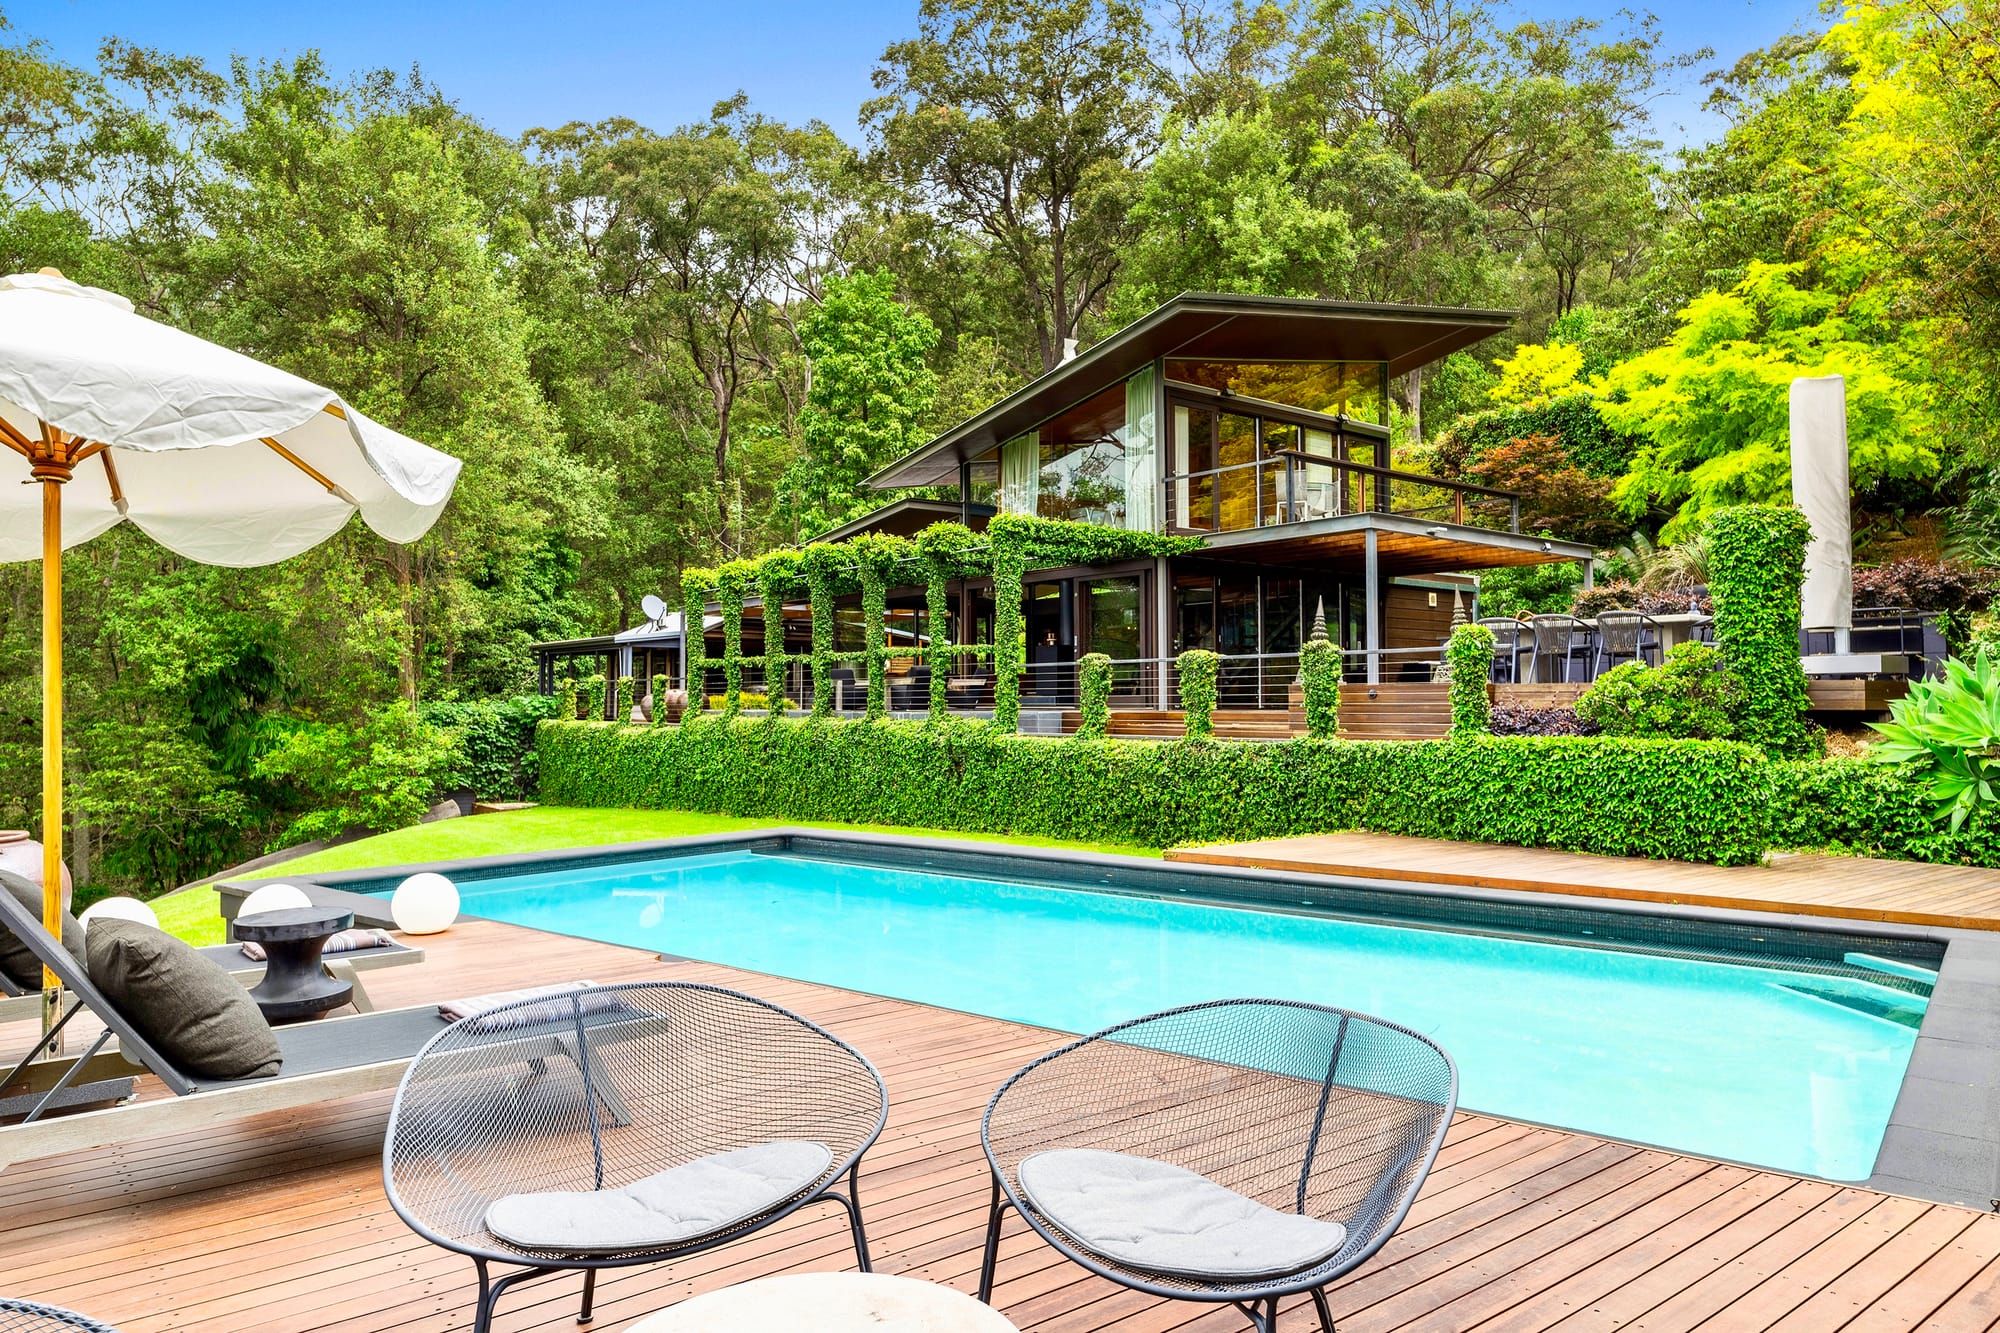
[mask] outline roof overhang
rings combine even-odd
[[[901,536],[911,536],[937,522],[971,520],[969,526],[976,531],[984,529],[985,522],[998,512],[993,506],[978,504],[962,506],[957,502],[907,498],[891,502],[839,526],[809,538],[808,544],[841,541],[865,533],[885,533]]]
[[[1126,378],[1162,356],[1233,361],[1382,361],[1393,378],[1473,345],[1509,327],[1514,313],[1502,310],[1445,308],[1206,293],[1183,293],[869,478],[869,484],[879,489],[956,483],[960,464],[1037,425],[1067,407]]]
[[[1585,544],[1380,513],[1365,513],[1216,535],[1208,539],[1204,553],[1276,565],[1363,567],[1368,531],[1375,531],[1379,568],[1386,575],[1468,571],[1592,559],[1595,551]]]

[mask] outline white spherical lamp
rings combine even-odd
[[[159,925],[157,915],[146,903],[131,897],[120,896],[103,899],[86,909],[77,920],[87,929],[97,919],[118,919],[136,922],[157,929]]]
[[[267,912],[289,909],[311,907],[311,901],[304,891],[289,883],[271,883],[256,889],[244,899],[238,910],[239,917],[256,915]]]
[[[398,929],[408,934],[430,934],[444,931],[455,921],[460,905],[460,896],[454,884],[445,876],[432,872],[421,872],[405,879],[394,892],[390,906],[391,915]]]

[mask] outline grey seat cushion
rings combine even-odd
[[[824,1143],[786,1139],[704,1157],[655,1174],[618,1189],[524,1193],[502,1197],[488,1207],[484,1224],[493,1235],[520,1249],[569,1253],[609,1253],[662,1248],[721,1231],[772,1209],[816,1182],[832,1163],[832,1152]]]
[[[106,917],[92,922],[86,938],[87,970],[91,981],[133,1026],[175,1066],[186,1073],[215,1080],[276,1076],[283,1062],[277,1036],[246,990],[222,967],[182,941],[141,923]]]
[[[22,989],[30,991],[39,989],[42,983],[42,966],[31,950],[4,926],[0,926],[0,972]],[[37,884],[12,871],[0,870],[0,886],[39,921],[43,909],[43,892]],[[61,940],[64,949],[77,959],[80,966],[86,966],[83,927],[68,911],[62,911]]]
[[[1037,1210],[1085,1248],[1123,1265],[1149,1272],[1201,1279],[1236,1281],[1278,1276],[1307,1268],[1337,1253],[1347,1236],[1341,1223],[1277,1211],[1192,1171],[1152,1159],[1102,1150],[1066,1149],[1033,1154],[1021,1162],[1018,1175],[1022,1191]]]

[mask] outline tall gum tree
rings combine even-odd
[[[880,94],[861,110],[881,168],[946,220],[978,232],[1005,260],[1029,309],[1035,351],[1044,370],[1061,362],[1066,341],[1081,336],[1087,313],[1099,306],[1116,277],[1130,229],[1126,207],[1157,135],[1159,73],[1143,8],[1121,0],[923,0],[917,36],[888,46],[872,79]]]

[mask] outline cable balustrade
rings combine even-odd
[[[1172,530],[1219,532],[1238,531],[1362,513],[1386,513],[1444,518],[1457,525],[1496,515],[1499,504],[1505,503],[1507,531],[1520,533],[1520,497],[1519,493],[1285,448],[1248,462],[1167,475],[1167,522]],[[1445,499],[1412,501],[1412,490],[1446,493]]]

